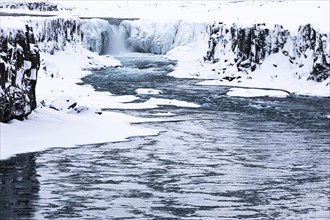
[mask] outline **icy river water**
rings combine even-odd
[[[329,99],[311,97],[257,98],[230,97],[225,94],[229,88],[218,86],[196,86],[198,80],[178,79],[167,76],[176,64],[159,56],[131,54],[126,56],[118,57],[125,67],[96,71],[92,75],[85,78],[83,82],[91,84],[99,91],[109,91],[116,95],[136,95],[135,90],[139,88],[153,88],[163,91],[158,95],[142,95],[140,102],[153,98],[175,99],[200,104],[199,108],[163,106],[156,109],[130,110],[110,109],[136,116],[153,117],[159,113],[171,113],[175,115],[167,118],[179,119],[174,122],[145,123],[144,126],[164,131],[157,136],[131,138],[128,142],[89,145],[72,148],[55,148],[42,152],[19,155],[9,160],[0,162],[0,219],[203,219],[330,219],[330,142],[329,137],[330,121],[329,116],[330,104]]]

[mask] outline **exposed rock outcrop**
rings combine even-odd
[[[37,75],[40,64],[40,57],[39,50],[35,42],[34,36],[31,27],[26,26],[27,29],[25,34],[23,30],[18,30],[17,34],[10,33],[0,36],[0,80],[1,84],[0,91],[0,122],[7,122],[13,118],[21,120],[29,114],[30,114],[32,110],[36,108],[36,101],[35,90],[37,79]]]
[[[109,45],[109,41],[111,32],[111,27],[108,21],[100,19],[80,19],[76,17],[56,17],[52,18],[46,18],[42,20],[33,20],[27,21],[30,26],[32,26],[35,31],[35,37],[41,50],[47,53],[54,54],[55,51],[63,51],[68,43],[73,47],[77,44],[82,44],[86,48],[91,51],[100,54],[105,54]]]
[[[55,18],[47,18],[43,20],[33,20],[27,21],[29,26],[33,27],[35,34],[35,39],[39,46],[42,51],[52,54],[54,54],[55,51],[64,50],[67,43],[74,44],[81,41],[81,20],[77,18],[67,18],[57,17]]]
[[[329,35],[315,30],[310,24],[300,26],[296,34],[292,34],[281,25],[275,25],[272,30],[268,28],[263,24],[257,24],[250,27],[241,27],[235,24],[231,26],[226,25],[221,23],[214,23],[210,28],[209,48],[203,60],[214,63],[221,61],[231,66],[237,66],[237,71],[247,73],[255,71],[263,62],[267,56],[278,53],[282,53],[291,64],[291,68],[297,70],[297,74],[303,71],[307,71],[310,75],[309,79],[317,81],[322,81],[326,79],[330,76],[330,66]]]

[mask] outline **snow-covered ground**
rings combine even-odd
[[[330,25],[329,20],[330,1],[198,1],[82,1],[78,3],[73,1],[52,1],[73,9],[54,12],[47,12],[31,11],[26,9],[1,9],[1,12],[36,14],[51,14],[65,17],[70,16],[133,18],[142,18],[142,20],[127,22],[133,30],[139,30],[130,39],[138,45],[143,41],[151,44],[157,41],[170,42],[175,44],[164,47],[150,46],[151,50],[158,51],[162,53],[167,52],[167,57],[179,61],[172,75],[178,77],[207,79],[200,85],[228,85],[248,87],[282,89],[296,94],[330,96],[328,80],[321,83],[299,79],[288,69],[274,69],[274,62],[284,64],[285,60],[282,56],[268,57],[261,68],[252,73],[253,80],[245,80],[230,82],[221,82],[218,75],[212,69],[218,68],[220,64],[204,63],[203,58],[208,48],[207,41],[209,36],[205,30],[207,26],[215,21],[221,21],[228,24],[237,23],[241,25],[251,25],[257,23],[265,23],[267,27],[272,27],[276,24],[281,24],[292,33],[297,32],[299,25],[310,23],[320,31],[329,34]],[[120,65],[119,61],[110,56],[101,56],[87,50],[80,44],[75,45],[67,44],[63,51],[59,51],[52,55],[44,52],[41,56],[43,60],[37,86],[37,94],[39,106],[28,119],[22,122],[14,120],[7,124],[0,124],[1,148],[0,159],[6,159],[18,153],[41,150],[49,147],[66,146],[124,140],[130,136],[155,135],[159,132],[130,124],[136,122],[150,121],[158,119],[144,119],[132,117],[122,114],[107,112],[100,113],[100,109],[106,107],[121,109],[156,108],[160,105],[174,105],[182,107],[198,107],[198,105],[182,102],[178,100],[169,100],[153,98],[141,104],[129,103],[139,98],[135,96],[128,96],[118,97],[105,92],[95,92],[91,86],[81,86],[77,85],[81,78],[91,72],[82,69],[92,67],[97,68]],[[288,93],[277,91],[233,89],[227,95],[240,96],[254,96],[273,95],[283,97]],[[31,17],[22,17],[16,18],[0,17],[1,27],[10,30],[24,27],[25,21]],[[135,93],[142,94],[155,94],[161,91],[142,88]],[[67,109],[68,104],[78,103],[75,109]],[[63,110],[57,111],[47,107],[52,107]],[[149,35],[138,35],[138,33],[148,33]],[[180,35],[170,35],[174,31]],[[89,37],[97,37],[92,32]],[[42,20],[45,18],[32,18],[36,20]]]

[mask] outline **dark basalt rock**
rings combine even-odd
[[[0,37],[0,85],[1,83],[0,92],[0,122],[7,122],[12,119],[17,119],[22,120],[30,114],[32,110],[36,108],[36,99],[35,94],[36,78],[40,63],[40,59],[39,50],[35,44],[35,41],[32,30],[28,25],[25,33],[21,29],[15,34],[10,33],[6,36],[2,31]]]
[[[309,24],[303,25],[299,27],[297,35],[292,36],[289,31],[280,25],[276,25],[271,30],[265,27],[265,24],[257,24],[250,27],[240,27],[235,24],[231,25],[229,29],[227,25],[221,23],[214,23],[210,28],[209,48],[203,61],[214,63],[224,59],[224,63],[228,61],[227,53],[232,52],[235,56],[233,60],[238,71],[249,72],[255,71],[258,66],[262,64],[266,57],[275,53],[283,53],[283,55],[288,57],[288,61],[300,69],[303,65],[297,61],[308,58],[307,54],[312,54],[313,60],[313,67],[310,73],[311,75],[309,79],[317,81],[322,81],[326,79],[330,76],[330,55],[326,48],[328,48],[328,35],[318,32]],[[228,45],[230,46],[228,52]],[[287,44],[292,46],[286,46]]]

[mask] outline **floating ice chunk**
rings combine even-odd
[[[140,95],[146,95],[144,94],[153,95],[158,95],[163,93],[161,92],[163,91],[149,88],[138,88],[140,89],[136,89],[135,92]]]
[[[145,102],[146,103],[152,105],[160,106],[163,105],[167,105],[181,107],[186,107],[197,108],[201,106],[199,105],[194,103],[184,102],[186,101],[181,101],[173,99],[160,99],[152,98]]]
[[[193,103],[182,101],[177,100],[173,99],[164,99],[154,98],[150,98],[150,99],[144,102],[140,103],[114,103],[111,105],[111,109],[155,109],[160,107],[161,106],[172,106],[181,107],[196,108],[200,107],[200,105]]]
[[[274,90],[254,89],[236,88],[231,88],[227,93],[228,96],[245,97],[273,97],[284,98],[288,96],[290,95],[288,93],[284,91]]]
[[[164,116],[162,117],[166,116],[165,117],[175,116],[175,114],[170,112],[165,112],[167,113],[156,113],[152,115],[157,116]],[[330,114],[329,117],[330,119]]]

